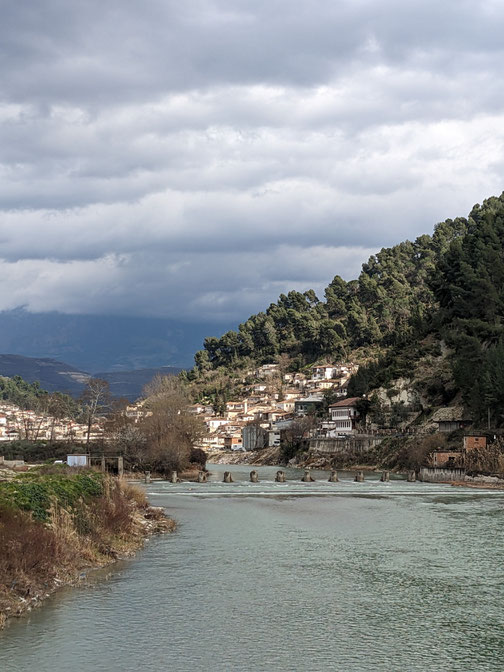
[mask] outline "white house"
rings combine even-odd
[[[312,367],[312,380],[328,380],[333,378],[333,376],[338,370],[336,366],[332,365],[325,365]]]
[[[333,434],[348,433],[352,433],[355,429],[356,421],[359,415],[357,408],[357,404],[361,399],[357,397],[353,397],[332,404],[329,408],[331,420],[334,424]]]
[[[215,432],[219,428],[222,426],[229,424],[229,419],[217,418],[208,418],[205,423],[207,427],[210,432]]]

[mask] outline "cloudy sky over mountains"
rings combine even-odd
[[[357,276],[361,262],[378,249],[431,230],[438,220],[467,214],[473,204],[504,189],[504,6],[500,1],[436,0],[298,0],[187,0],[72,0],[3,0],[0,30],[1,77],[0,84],[0,310],[25,305],[29,310],[173,317],[191,320],[239,320],[265,307],[283,291],[313,288],[320,291],[337,272],[347,279]]]

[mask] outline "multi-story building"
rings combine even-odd
[[[357,404],[361,399],[357,397],[354,397],[342,400],[331,405],[329,408],[331,420],[333,424],[332,434],[348,434],[354,432],[357,419],[358,419],[359,415],[357,408]]]

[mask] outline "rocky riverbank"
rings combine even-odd
[[[301,453],[295,457],[289,460],[287,464],[283,460],[279,447],[273,447],[260,450],[247,452],[239,451],[215,451],[208,454],[207,459],[209,463],[217,464],[230,465],[271,466],[281,465],[302,468],[309,468],[326,470],[347,468],[362,470],[374,470],[380,467],[376,464],[359,464],[354,461],[347,463],[349,464],[341,463],[341,458],[335,465],[335,458],[330,456],[326,457],[318,455],[311,455],[307,453]]]
[[[244,452],[245,451],[212,451],[207,454],[207,462],[212,464],[235,465],[273,466],[282,464],[280,450],[277,446],[261,450]]]
[[[464,487],[480,489],[504,490],[504,479],[494,476],[485,476],[481,475],[479,476],[466,476],[465,480],[453,482],[452,485],[456,487]]]
[[[21,616],[39,605],[56,590],[63,586],[74,585],[83,580],[88,572],[134,554],[149,536],[173,531],[176,526],[174,521],[165,515],[163,509],[149,506],[143,490],[118,479],[94,473],[76,475],[60,474],[24,476],[0,483],[0,628],[4,626],[8,618]]]

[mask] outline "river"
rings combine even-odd
[[[146,487],[152,504],[162,506],[180,523],[177,533],[151,539],[137,557],[93,574],[81,587],[63,589],[27,617],[11,622],[0,635],[0,671],[5,672],[156,672],[161,671],[186,672],[363,672],[480,672],[504,670],[504,493],[398,481],[381,484],[373,473],[362,483],[354,483],[346,473],[339,483],[329,484],[327,472],[312,472],[319,480],[312,484],[299,483],[299,470],[286,470],[291,480],[285,484],[273,483],[275,467],[257,467],[261,483],[248,483],[249,467],[215,466],[210,484],[156,482]],[[233,471],[235,484],[221,483],[223,470]]]

